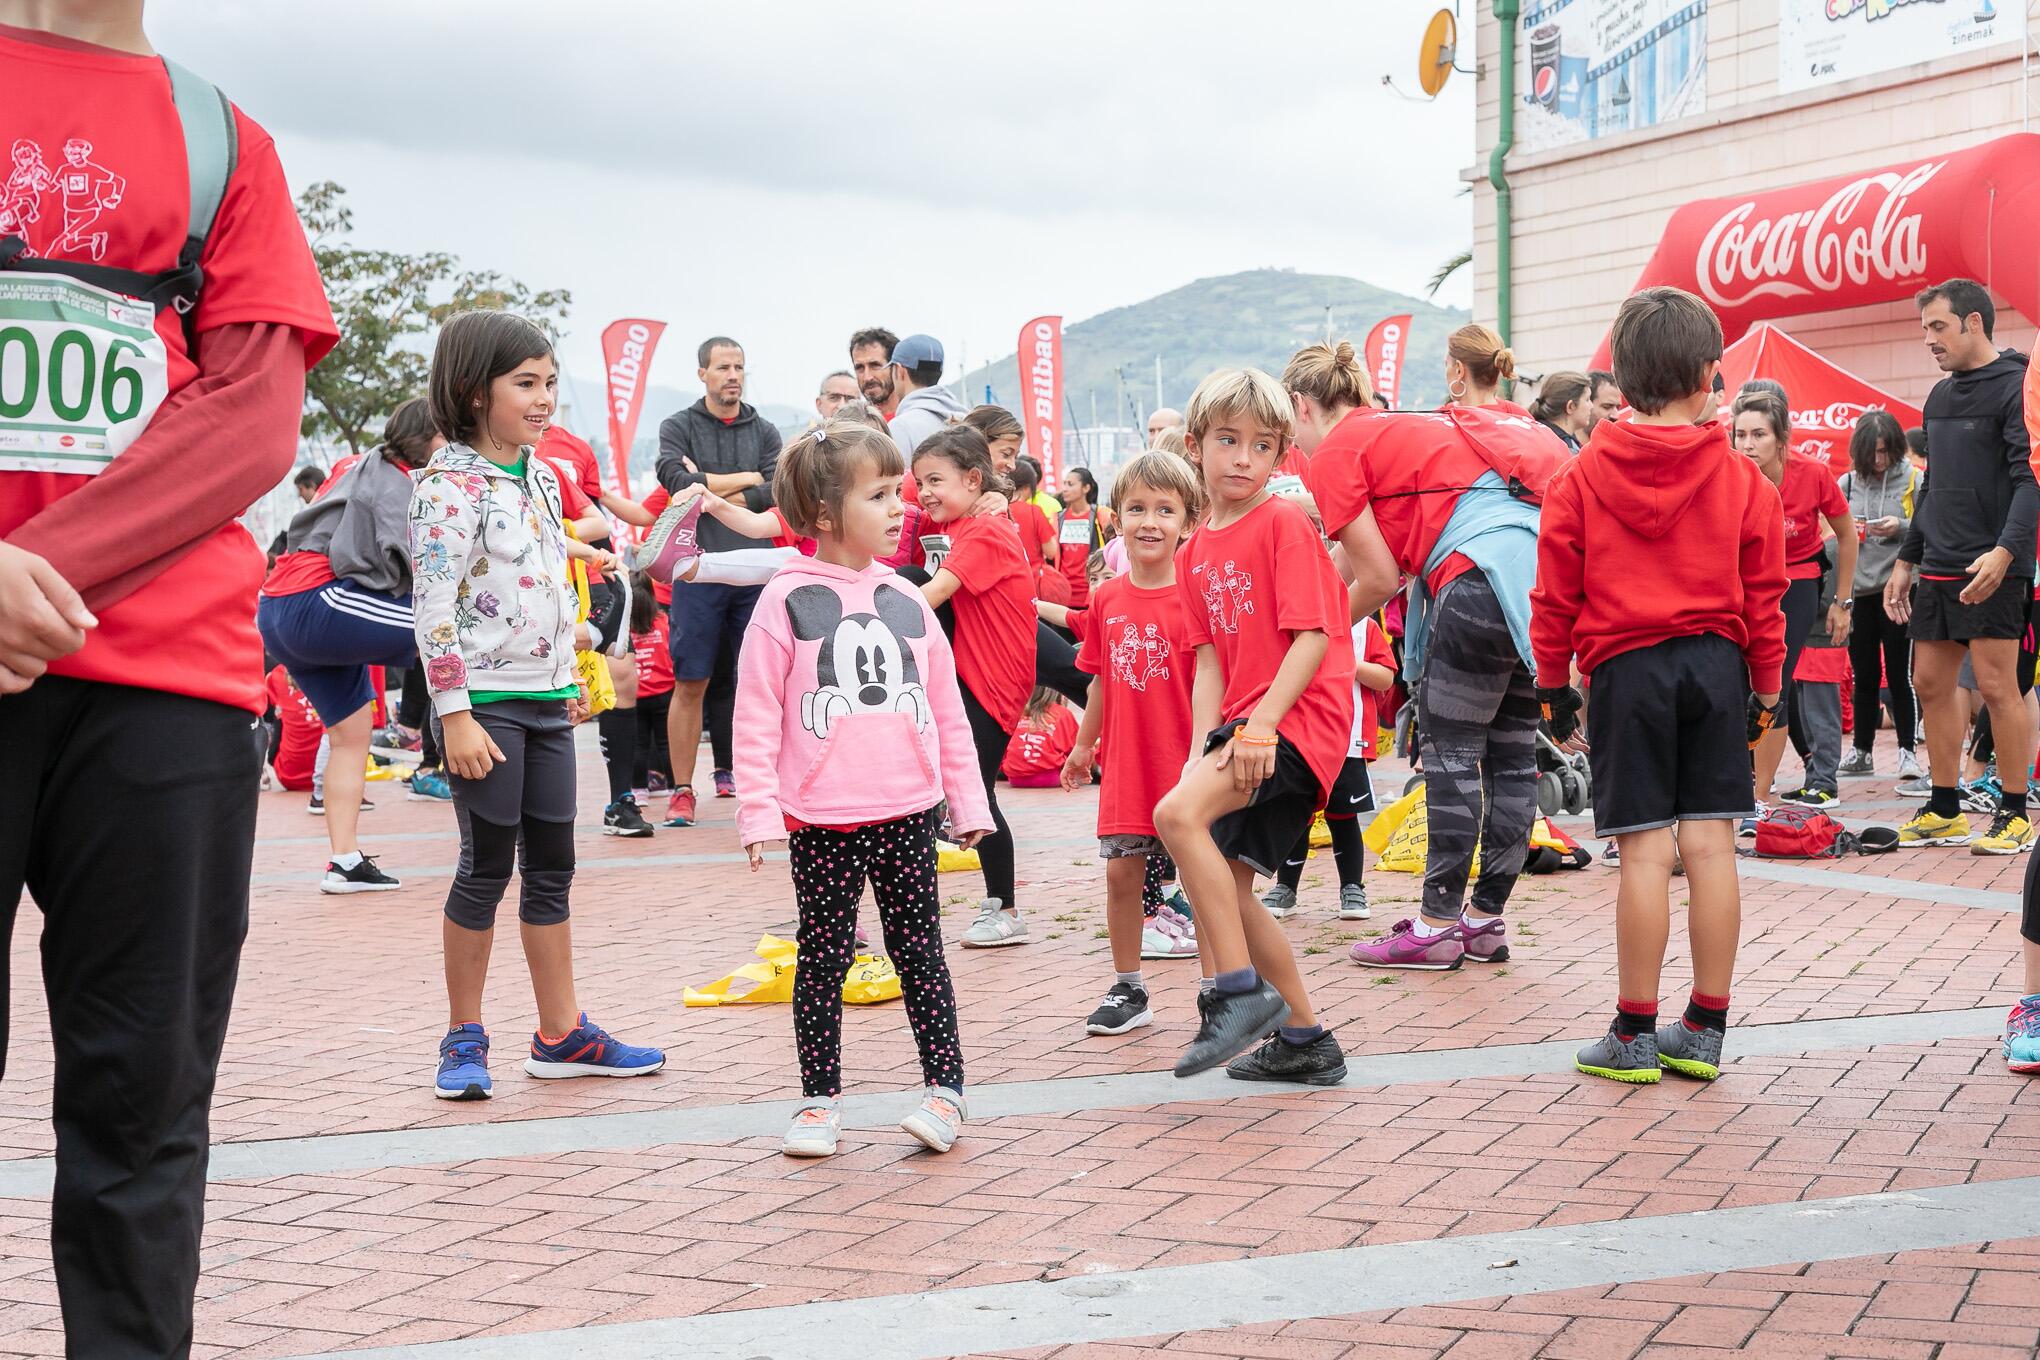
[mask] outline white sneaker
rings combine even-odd
[[[929,1087],[920,1106],[901,1123],[900,1128],[912,1135],[934,1152],[947,1152],[954,1144],[964,1118],[964,1102],[961,1093],[946,1087]]]
[[[1371,910],[1363,883],[1341,886],[1339,918],[1343,920],[1363,920],[1371,918]]]
[[[1902,779],[1916,779],[1924,777],[1924,772],[1914,751],[1909,749],[1900,748],[1897,776]]]
[[[782,1145],[784,1155],[812,1158],[832,1156],[837,1150],[840,1127],[840,1112],[834,1101],[811,1100],[796,1112]]]
[[[1165,906],[1142,926],[1141,958],[1157,960],[1181,958],[1196,958],[1198,953],[1194,925]]]
[[[1015,910],[1006,909],[1001,899],[988,897],[982,901],[978,917],[962,935],[960,943],[966,948],[996,947],[1026,943],[1028,927]]]

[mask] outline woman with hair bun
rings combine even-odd
[[[1514,354],[1495,330],[1481,323],[1470,323],[1453,332],[1448,339],[1445,373],[1450,406],[1481,407],[1503,404],[1499,396],[1502,383],[1516,378]]]

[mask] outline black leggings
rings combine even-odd
[[[649,788],[649,774],[656,771],[664,777],[670,787],[672,773],[667,724],[672,692],[668,691],[649,697],[641,695],[634,711],[637,723],[636,755],[633,772],[633,788]]]
[[[1326,817],[1326,824],[1331,836],[1331,845],[1341,887],[1362,885],[1364,860],[1359,820],[1354,817]],[[1310,847],[1310,831],[1308,827],[1283,863],[1277,875],[1280,884],[1293,890],[1298,887]]]
[[[1075,663],[1076,651],[1064,637],[1045,622],[1038,622],[1036,638],[1036,681],[1038,686],[1059,692],[1080,706],[1088,701],[1090,683],[1093,677],[1079,670]]]
[[[1891,715],[1900,748],[1909,751],[1915,748],[1917,725],[1915,698],[1910,681],[1910,645],[1906,626],[1892,621],[1885,612],[1882,591],[1859,594],[1854,598],[1852,626],[1848,647],[1854,678],[1854,748],[1867,753],[1873,749],[1880,706],[1880,690],[1889,685]],[[1880,682],[1880,666],[1886,679]]]
[[[999,899],[1006,907],[1015,908],[1015,844],[1011,829],[997,800],[996,785],[1000,765],[1011,735],[981,704],[967,683],[959,681],[959,688],[976,751],[978,763],[995,829],[977,844],[988,897]]]
[[[1819,604],[1822,583],[1817,579],[1799,579],[1790,581],[1782,603],[1785,625],[1786,654],[1783,665],[1778,720],[1780,726],[1789,726],[1789,701],[1793,691],[1796,666],[1814,625]]]

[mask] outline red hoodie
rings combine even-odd
[[[1781,603],[1786,587],[1781,503],[1777,491],[1750,460],[1734,453],[1722,425],[1652,426],[1602,421],[1579,456],[1552,479],[1542,508],[1537,581],[1532,593],[1531,635],[1540,687],[1567,685],[1574,654],[1584,675],[1614,655],[1676,637],[1716,633],[1742,648],[1756,693],[1777,693],[1786,648]]]

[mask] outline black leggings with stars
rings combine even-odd
[[[888,952],[899,975],[905,1008],[916,1040],[926,1084],[961,1091],[964,1077],[954,994],[941,942],[933,810],[847,832],[807,826],[791,833],[788,844],[799,913],[798,962],[793,995],[794,1029],[805,1097],[834,1097],[840,1094],[842,988],[854,960],[857,912],[867,880],[871,883]]]

